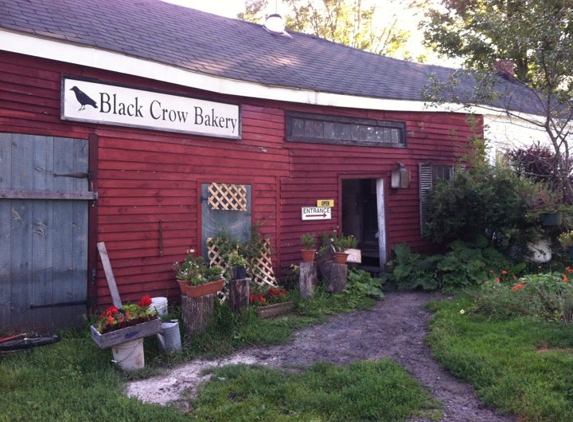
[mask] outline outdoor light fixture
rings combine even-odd
[[[410,171],[406,169],[403,163],[397,163],[397,168],[391,171],[391,187],[396,189],[399,188],[408,188],[410,184]]]

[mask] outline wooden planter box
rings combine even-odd
[[[193,286],[188,283],[184,281],[178,281],[182,295],[190,297],[195,298],[215,293],[222,290],[223,286],[224,280],[220,280],[196,286]]]
[[[287,314],[291,312],[294,308],[294,303],[290,302],[283,303],[279,303],[265,306],[261,306],[257,308],[257,314],[260,318],[264,319],[271,318]]]
[[[91,337],[98,346],[103,349],[112,347],[119,344],[156,334],[161,332],[161,319],[158,318],[153,320],[103,334],[99,333],[96,326],[91,325]]]

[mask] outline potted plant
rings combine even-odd
[[[100,314],[97,323],[91,326],[91,337],[101,349],[112,348],[114,359],[120,368],[126,370],[140,369],[144,367],[144,359],[143,338],[161,332],[161,320],[157,315],[156,310],[151,307],[151,298],[146,294],[138,303],[124,305],[120,308],[112,306]]]
[[[346,250],[356,248],[358,242],[356,238],[351,235],[347,236],[341,235],[340,236],[334,235],[332,242],[334,246],[336,251],[335,256],[335,263],[346,263],[347,258],[349,253]]]
[[[316,254],[316,243],[317,239],[313,234],[309,233],[304,233],[300,239],[302,244],[304,248],[301,250],[303,262],[313,262]]]
[[[178,281],[183,295],[191,297],[198,297],[215,293],[222,290],[224,281],[222,275],[222,269],[216,266],[207,266],[204,262],[203,257],[195,257],[191,252],[183,263],[175,262],[173,265],[173,270]]]
[[[234,249],[227,254],[224,259],[227,265],[227,268],[231,270],[230,278],[235,279],[243,279],[247,278],[247,270],[248,262],[246,258],[242,255],[238,249]]]
[[[278,287],[270,287],[265,291],[252,292],[249,297],[249,303],[257,307],[257,314],[261,319],[270,318],[286,314],[294,308],[294,304],[290,300],[289,294],[286,289]]]

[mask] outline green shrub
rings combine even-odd
[[[457,171],[453,180],[440,182],[429,192],[427,206],[428,216],[425,228],[425,235],[434,242],[441,243],[454,239],[472,242],[480,236],[485,236],[489,245],[506,254],[524,253],[527,249],[527,243],[538,238],[544,234],[540,221],[541,212],[548,212],[554,202],[549,201],[551,194],[544,186],[526,178],[520,178],[511,169],[501,166],[495,167],[482,166],[466,172]]]

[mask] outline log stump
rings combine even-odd
[[[306,299],[312,297],[314,293],[314,286],[318,284],[317,269],[317,264],[313,262],[301,262],[299,268],[299,286],[300,294],[302,299]]]
[[[235,312],[240,312],[243,308],[247,309],[249,304],[250,286],[250,278],[245,278],[241,279],[231,279],[229,282],[229,301],[231,309]]]
[[[328,266],[329,275],[327,283],[327,291],[330,293],[335,293],[343,291],[346,288],[348,272],[348,266],[345,264],[339,264],[332,262],[328,264],[324,264]]]
[[[191,336],[198,333],[204,332],[214,320],[214,310],[216,294],[210,294],[194,298],[182,295],[182,316],[183,322],[188,333]]]

